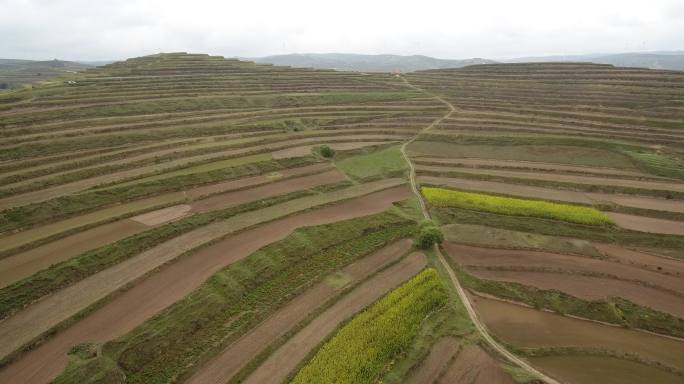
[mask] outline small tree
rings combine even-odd
[[[428,249],[434,245],[432,244],[440,244],[444,241],[444,237],[439,227],[435,223],[430,220],[425,220],[420,223],[419,228],[419,232],[417,238],[415,242],[416,247],[420,249]]]
[[[321,155],[322,156],[326,158],[332,158],[334,155],[334,150],[332,149],[327,145],[321,145],[319,148],[319,152]]]

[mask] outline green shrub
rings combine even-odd
[[[327,145],[322,145],[318,147],[318,151],[320,154],[322,156],[326,158],[332,158],[334,155],[334,150]]]
[[[435,223],[430,220],[425,220],[420,223],[418,236],[415,242],[416,247],[422,249],[428,249],[434,245],[432,244],[440,244],[444,241],[444,236],[441,230]]]

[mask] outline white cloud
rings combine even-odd
[[[90,60],[130,57],[164,51],[189,51],[234,56],[252,56],[296,52],[335,52],[423,54],[446,58],[484,57],[495,58],[530,55],[684,49],[684,10],[680,0],[635,1],[631,0],[579,0],[562,2],[532,0],[438,1],[434,0],[406,1],[353,0],[329,2],[319,1],[281,1],[141,0],[137,1],[91,0],[0,0],[0,57],[44,59],[53,57]]]

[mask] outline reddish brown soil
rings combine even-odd
[[[74,234],[21,253],[0,259],[0,288],[11,284],[34,273],[49,267],[49,266],[69,259],[89,250],[108,244],[149,229],[146,225],[130,220],[121,220],[103,225]]]
[[[479,277],[485,279],[519,283],[525,285],[533,286],[542,289],[549,289],[558,290],[582,299],[591,300],[605,299],[611,297],[620,297],[631,301],[637,304],[679,317],[684,319],[684,297],[678,296],[652,288],[626,281],[560,273],[551,273],[528,271],[475,270],[470,272]]]
[[[580,347],[601,348],[628,353],[634,353],[646,359],[658,361],[680,369],[684,369],[684,342],[669,338],[646,333],[562,316],[496,300],[476,296],[471,299],[479,316],[493,335],[508,343],[521,347]]]
[[[426,157],[420,157],[415,160],[422,161],[440,163],[440,165],[449,166],[469,166],[473,167],[484,166],[491,166],[506,167],[526,169],[536,169],[552,171],[565,171],[589,173],[610,175],[637,176],[645,177],[650,176],[642,173],[608,168],[578,166],[574,166],[561,164],[526,161],[504,160],[466,158],[450,159]]]
[[[632,250],[615,245],[609,244],[600,244],[594,243],[593,246],[605,255],[615,261],[662,273],[680,277],[684,277],[684,261],[642,252]]]
[[[550,271],[571,274],[591,274],[596,276],[630,281],[645,284],[666,291],[674,291],[680,294],[684,293],[684,279],[653,272],[624,264],[593,258],[532,251],[481,248],[450,243],[445,243],[445,248],[450,257],[459,264],[470,269],[477,269],[498,268],[519,271]]]
[[[375,301],[417,273],[425,267],[427,261],[425,256],[420,253],[414,253],[399,263],[378,274],[349,293],[320,315],[278,349],[244,381],[248,384],[282,383],[287,377],[299,364],[304,359],[343,322]]]
[[[146,223],[142,223],[134,218],[121,220],[81,232],[46,244],[28,251],[0,260],[0,287],[8,285],[59,262],[67,260],[89,250],[97,248],[147,230],[151,226],[158,226],[170,220],[178,219],[190,213],[197,213],[226,208],[266,198],[345,180],[344,176],[337,170],[333,169],[323,173],[300,177],[267,184],[248,189],[216,195],[190,203],[190,209],[176,210],[182,215],[173,215],[173,208],[187,206],[183,205],[163,209],[144,214]],[[260,176],[262,183],[266,176]]]
[[[241,190],[229,193],[215,195],[190,203],[191,207],[191,212],[206,212],[239,205],[245,203],[307,189],[323,185],[336,183],[346,180],[343,174],[334,168],[329,171],[317,174],[284,180],[249,189]]]
[[[476,345],[471,344],[464,347],[458,354],[456,358],[441,377],[435,383],[452,383],[489,384],[514,384],[515,382],[508,373],[503,370],[497,361],[487,354],[483,349]]]
[[[282,239],[298,227],[324,224],[346,219],[382,212],[394,202],[411,197],[411,192],[405,185],[346,201],[327,207],[273,221],[239,233],[182,258],[148,277],[89,315],[25,355],[17,361],[0,371],[0,382],[15,383],[47,383],[65,368],[68,361],[67,352],[75,345],[85,342],[103,342],[124,334],[155,314],[188,294],[214,273],[228,265],[246,257],[263,246]]]
[[[512,171],[481,169],[476,169],[453,167],[425,166],[417,166],[417,172],[421,170],[443,172],[453,171],[506,177],[525,178],[531,179],[582,184],[614,186],[632,188],[637,188],[655,190],[684,192],[684,183],[675,183],[621,179],[597,177],[534,172]]]
[[[610,212],[606,214],[619,226],[626,229],[637,231],[655,233],[678,235],[684,235],[684,222],[660,219]]]
[[[458,353],[461,346],[458,340],[452,337],[445,337],[438,340],[432,347],[428,355],[424,360],[411,375],[407,381],[410,384],[417,384],[434,383],[435,381],[450,363],[453,357]]]
[[[248,363],[277,339],[283,336],[295,326],[328,300],[340,294],[340,290],[326,283],[322,282],[311,288],[294,299],[272,316],[235,342],[230,345],[219,355],[200,368],[196,374],[190,378],[189,383],[226,383]],[[412,244],[411,240],[405,239],[388,246],[377,252],[344,268],[342,272],[350,279],[349,283],[358,282],[407,252]]]

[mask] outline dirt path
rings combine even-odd
[[[216,195],[189,203],[170,207],[154,211],[128,219],[124,219],[83,231],[78,233],[38,247],[0,260],[0,288],[1,288],[57,263],[67,260],[82,253],[145,231],[149,229],[180,218],[191,213],[198,213],[227,208],[263,199],[327,184],[343,181],[345,177],[338,171],[333,169],[326,172],[274,182],[243,190]]]
[[[250,384],[264,384],[268,383],[281,384],[306,357],[310,353],[345,321],[383,296],[388,292],[416,274],[426,266],[428,259],[421,253],[414,253],[397,264],[381,272],[346,295],[328,309],[322,313],[268,357],[243,383]]]
[[[429,384],[434,383],[456,355],[462,347],[458,340],[453,337],[443,337],[436,342],[432,347],[428,355],[425,359],[410,376],[407,381],[407,384]]]
[[[446,261],[438,246],[434,246],[434,250],[437,255],[440,262],[447,272],[451,281],[471,320],[486,343],[508,360],[540,378],[548,384],[560,384],[558,381],[541,372],[534,368],[524,360],[516,356],[507,350],[489,335],[488,331],[478,317],[469,299],[450,265]],[[419,191],[416,182],[415,168],[410,158],[406,152],[407,145],[416,140],[420,134],[430,130],[436,125],[446,118],[450,117],[453,113],[459,111],[452,104],[439,96],[430,93],[409,83],[404,76],[402,78],[405,83],[411,88],[434,98],[449,107],[449,110],[443,117],[439,118],[422,130],[414,137],[402,145],[401,150],[402,154],[409,166],[409,179],[413,193],[416,195],[420,203],[422,213],[426,219],[430,219],[430,215],[422,195]]]
[[[214,383],[221,384],[227,382],[260,353],[279,338],[283,336],[315,310],[332,298],[339,296],[342,287],[334,287],[324,281],[302,293],[272,316],[235,342],[230,345],[216,357],[203,366],[189,379],[189,383],[205,384]],[[367,277],[409,251],[413,242],[408,239],[404,239],[390,245],[344,268],[341,272],[349,281],[345,286],[355,283]]]
[[[684,222],[661,219],[610,212],[605,213],[620,227],[631,230],[644,232],[665,234],[678,235],[684,235]]]
[[[110,331],[115,337],[129,321],[138,324],[153,314],[184,296],[217,270],[234,261],[248,255],[258,248],[285,237],[297,227],[327,223],[380,212],[388,208],[393,202],[404,200],[411,195],[405,186],[391,187],[404,181],[395,179],[355,186],[328,194],[293,200],[279,205],[250,212],[200,228],[175,238],[112,267],[89,277],[42,300],[0,323],[0,356],[3,357],[99,300],[181,255],[202,245],[233,233],[238,233],[217,243],[182,258],[153,274],[97,312],[89,318],[113,308],[121,313],[106,315],[116,332],[96,322],[93,326],[100,332]],[[45,359],[41,347],[0,373],[0,383],[6,373],[26,362]],[[76,326],[57,336],[72,346],[78,333],[68,332]],[[342,200],[347,200],[332,206],[301,213],[305,210]],[[47,353],[57,363],[62,353],[55,354]],[[141,307],[138,313],[134,308],[137,303]],[[45,345],[56,345],[52,340]]]

